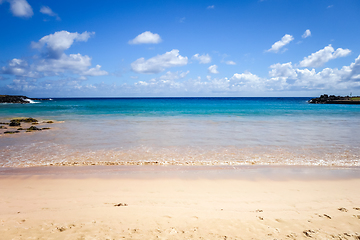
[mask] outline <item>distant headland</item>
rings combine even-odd
[[[308,101],[309,103],[318,104],[360,104],[360,96],[340,96],[330,95],[324,94],[317,98],[314,98]]]
[[[23,104],[30,103],[35,100],[48,100],[50,99],[46,99],[30,98],[25,96],[17,95],[0,95],[0,103],[19,103]]]

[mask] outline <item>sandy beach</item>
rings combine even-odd
[[[136,170],[122,169],[121,174],[113,174],[110,166],[99,174],[92,174],[91,168],[81,167],[66,168],[62,167],[39,168],[34,171],[30,169],[2,171],[0,175],[0,239],[309,239],[360,239],[360,178],[343,176],[315,178],[302,173],[292,178],[278,176],[277,172],[265,177],[260,174],[251,178],[247,176],[235,177],[235,172],[226,177],[227,170],[219,170],[220,174],[207,176],[206,171],[194,171],[174,169],[170,171],[153,171],[143,166]],[[253,172],[262,172],[252,168]]]

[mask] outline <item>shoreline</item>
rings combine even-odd
[[[331,180],[360,179],[360,167],[356,166],[343,167],[341,166],[311,166],[289,165],[218,165],[206,166],[162,165],[157,166],[153,165],[119,165],[111,166],[96,165],[92,166],[48,166],[9,168],[0,168],[0,178],[21,176],[26,177],[36,176],[44,178],[62,178],[66,179],[91,178],[108,179],[106,178],[122,179],[126,178],[137,179],[197,179],[211,179],[215,180],[222,179],[247,180],[268,180],[273,181],[296,180],[304,181],[307,180]]]

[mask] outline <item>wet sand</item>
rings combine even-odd
[[[134,167],[63,167],[8,169],[3,168],[0,172],[0,239],[311,239],[360,239],[360,177],[358,168],[335,169],[331,168],[301,167],[215,167],[199,168],[146,166]]]

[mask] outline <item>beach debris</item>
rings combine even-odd
[[[317,233],[316,232],[312,230],[304,230],[303,232],[306,237],[313,237],[313,234]]]
[[[345,212],[349,211],[345,208],[342,207],[337,209],[340,211]]]
[[[326,218],[331,219],[331,216],[327,215],[328,214],[323,214]]]
[[[114,204],[114,206],[128,206],[128,204],[124,203],[117,203],[119,204]]]

